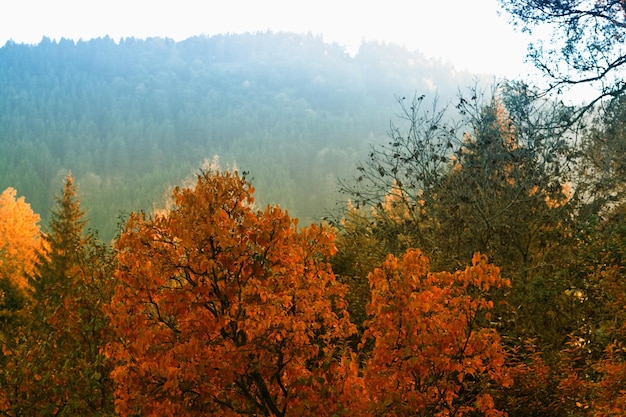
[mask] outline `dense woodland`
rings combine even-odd
[[[435,65],[394,46],[366,44],[355,57],[312,36],[261,34],[191,39],[180,44],[160,39],[137,41],[43,42],[36,46],[7,44],[0,53],[14,55],[1,70],[23,75],[1,85],[13,94],[3,97],[3,128],[19,139],[2,142],[8,166],[26,164],[26,176],[9,171],[0,206],[0,416],[92,416],[620,416],[626,414],[626,285],[624,279],[626,102],[621,93],[599,101],[603,108],[568,106],[523,81],[502,81],[492,85],[473,84],[460,75],[459,96],[433,106],[431,84],[451,92],[452,68]],[[237,167],[202,162],[208,152],[236,162]],[[121,223],[101,238],[98,229]],[[307,209],[311,220],[293,215]],[[43,220],[39,208],[52,207]],[[71,84],[85,78],[85,88]],[[324,220],[311,219],[327,210]],[[42,77],[28,75],[31,66]],[[131,211],[118,217],[119,207]]]
[[[117,42],[109,38],[81,41],[43,39],[37,46],[8,43],[0,49],[0,189],[15,187],[46,220],[53,195],[68,171],[80,185],[91,221],[106,240],[114,237],[118,212],[145,209],[161,204],[168,188],[192,173],[206,160],[218,155],[224,163],[241,165],[254,179],[260,201],[279,204],[307,223],[320,218],[338,200],[336,179],[347,175],[357,160],[365,156],[369,145],[384,138],[389,122],[397,112],[396,97],[423,91],[435,96],[435,89],[446,101],[454,96],[459,86],[470,83],[473,76],[394,45],[364,43],[354,58],[338,45],[325,43],[320,37],[282,33],[261,33],[191,38],[181,43],[166,39],[123,39]]]

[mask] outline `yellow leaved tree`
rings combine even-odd
[[[23,290],[28,286],[26,276],[32,273],[37,249],[40,244],[40,228],[38,223],[41,217],[33,211],[23,196],[16,199],[17,191],[9,186],[0,196],[0,278],[9,280],[19,288]]]

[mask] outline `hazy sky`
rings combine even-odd
[[[131,36],[140,38],[160,36],[181,40],[194,35],[251,32],[270,30],[322,34],[325,40],[339,43],[354,51],[362,40],[378,40],[396,43],[413,50],[419,50],[431,57],[439,57],[454,64],[457,68],[508,76],[525,75],[532,68],[524,63],[527,39],[508,24],[506,15],[498,16],[498,0],[448,0],[444,1],[422,0],[347,1],[337,0],[170,0],[15,0],[3,2],[0,14],[0,46],[11,39],[19,43],[38,43],[44,35],[57,40],[62,37],[78,40],[108,35],[114,39]]]

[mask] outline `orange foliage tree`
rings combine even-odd
[[[116,383],[116,409],[122,415],[170,416],[175,415],[255,415],[276,416],[326,415],[342,412],[339,398],[344,385],[338,374],[342,342],[354,332],[344,308],[344,287],[336,281],[327,260],[335,251],[332,234],[326,229],[315,225],[298,230],[297,223],[278,207],[269,207],[261,212],[253,210],[253,187],[236,173],[209,171],[198,175],[194,187],[174,188],[172,207],[165,212],[149,217],[140,212],[131,215],[117,244],[119,267],[116,273],[118,287],[107,311],[118,339],[107,347],[107,353],[117,364],[112,375]]]
[[[365,363],[363,374],[365,391],[369,398],[369,408],[365,414],[394,416],[407,415],[457,416],[478,412],[484,415],[504,415],[495,408],[491,392],[495,387],[508,386],[512,383],[505,366],[505,353],[496,330],[488,325],[493,302],[486,297],[490,289],[509,287],[509,281],[500,277],[498,268],[489,265],[483,257],[475,255],[471,265],[464,270],[455,272],[430,272],[428,259],[418,250],[408,250],[400,260],[391,254],[381,267],[374,270],[369,277],[373,296],[367,310],[370,316],[363,343],[373,343],[371,355]]]
[[[15,336],[17,327],[24,318],[23,309],[27,300],[27,290],[28,286],[27,275],[32,273],[37,251],[41,242],[40,237],[39,216],[33,212],[29,204],[25,202],[24,197],[16,198],[16,189],[8,188],[0,196],[0,414],[8,405],[6,377],[7,377],[6,366],[10,358],[10,353],[17,341]]]
[[[26,276],[32,273],[37,251],[40,243],[40,228],[38,223],[40,219],[39,215],[34,213],[23,197],[16,198],[16,190],[8,187],[0,196],[0,279],[8,279],[15,285],[23,290],[27,287],[27,280]]]

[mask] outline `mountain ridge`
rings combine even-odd
[[[251,173],[259,204],[278,203],[306,223],[316,220],[342,196],[337,195],[336,177],[349,175],[354,164],[365,157],[370,144],[384,142],[386,130],[399,111],[396,97],[424,93],[447,100],[453,99],[458,88],[472,83],[477,75],[453,70],[452,66],[392,44],[365,42],[353,57],[341,45],[324,42],[321,36],[266,32],[235,35],[197,36],[182,41],[160,38],[114,40],[108,37],[83,41],[43,39],[37,46],[7,42],[0,50],[0,190],[14,186],[45,219],[54,194],[59,192],[64,175],[71,170],[80,186],[84,207],[88,208],[92,224],[107,238],[113,237],[120,211],[149,210],[161,201],[169,184],[176,184],[197,170],[204,160],[218,154],[224,163],[233,163]]]

